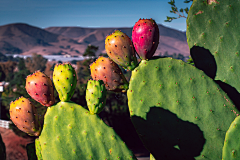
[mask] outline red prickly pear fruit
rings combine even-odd
[[[150,59],[154,54],[158,46],[159,42],[159,30],[158,26],[154,20],[152,19],[139,19],[139,21],[135,23],[135,24],[132,31],[132,41],[136,51],[140,58],[146,60],[146,59]]]
[[[126,92],[126,91],[128,88],[128,83],[126,79],[118,65],[112,60],[109,58],[104,57],[100,56],[97,60],[90,65],[91,75],[91,76],[93,79],[94,80],[102,80],[104,83],[107,90],[118,92]]]
[[[55,102],[54,92],[53,85],[51,80],[48,76],[43,73],[39,71],[37,71],[31,75],[28,75],[26,79],[26,85],[25,87],[28,93],[33,99],[37,101],[43,105],[48,107],[53,105]]]
[[[41,129],[38,118],[37,111],[34,105],[27,99],[23,97],[19,97],[21,98],[15,100],[15,101],[10,103],[10,111],[9,109],[10,114],[10,118],[15,125],[22,131],[30,135],[31,136],[39,136],[41,131]]]
[[[131,39],[124,33],[118,30],[115,30],[112,34],[106,37],[105,42],[105,48],[108,55],[113,61],[124,68],[124,69],[133,70],[137,65],[138,64],[137,59],[133,45]]]

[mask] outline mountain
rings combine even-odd
[[[31,55],[32,53],[36,53],[44,55],[48,55],[53,54],[57,55],[64,54],[69,54],[73,56],[82,55],[89,44],[94,45],[99,47],[97,54],[105,53],[105,40],[106,36],[110,34],[115,30],[120,30],[125,33],[131,38],[132,28],[94,28],[72,27],[51,27],[43,29],[26,24],[22,23],[14,23],[16,24],[11,24],[0,26],[0,53],[7,54],[16,54]],[[158,25],[160,32],[160,43],[158,47],[155,55],[163,54],[167,51],[170,55],[174,53],[180,53],[185,56],[189,56],[189,49],[187,44],[186,33],[181,31],[176,30],[166,27],[162,25]]]
[[[36,53],[44,55],[53,54],[64,54],[68,53],[72,55],[78,55],[80,51],[81,52],[84,52],[84,49],[87,44],[78,43],[78,42],[70,38],[64,37],[64,36],[52,33],[40,28],[21,23],[15,23],[17,24],[12,24],[1,26],[0,27],[0,53],[7,54],[20,54],[31,55],[32,53]]]
[[[80,43],[89,43],[93,45],[99,46],[99,52],[106,52],[104,47],[105,43],[105,39],[107,35],[111,34],[114,30],[120,30],[126,34],[130,37],[131,37],[132,33],[132,28],[93,28],[71,27],[50,27],[45,29],[45,30],[50,32],[53,33],[65,36],[73,39],[79,42]],[[184,55],[185,56],[189,56],[190,54],[189,48],[187,43],[186,32],[184,32],[169,28],[162,25],[158,25],[160,33],[160,43],[156,52],[156,56],[160,54],[160,51],[163,55],[166,51],[170,54],[176,53],[180,53]]]

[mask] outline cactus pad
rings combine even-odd
[[[154,58],[148,61],[142,60],[138,67],[132,72],[132,76],[129,83],[129,88],[127,93],[129,102],[128,102],[131,118],[137,132],[145,145],[156,159],[169,159],[173,160],[180,159],[191,160],[195,158],[196,160],[205,158],[210,159],[222,159],[222,149],[226,132],[232,122],[239,113],[225,92],[210,78],[202,71],[182,61],[169,58]]]
[[[240,77],[240,51],[239,38],[240,34],[239,30],[240,26],[240,19],[239,21],[240,14],[239,9],[240,5],[240,1],[232,0],[194,0],[188,14],[187,23],[187,39],[189,47],[192,51],[191,50],[191,55],[197,68],[198,66],[207,73],[209,69],[215,71],[212,78],[216,80],[220,80],[230,85],[240,92],[240,85],[239,81]],[[201,47],[202,51],[197,51],[196,47]],[[211,60],[211,56],[213,57]]]
[[[240,116],[238,116],[232,123],[227,132],[226,135],[224,143],[223,151],[222,160],[235,160],[240,159],[240,133]]]
[[[118,159],[125,160],[136,159],[133,153],[128,149],[126,145],[115,132],[112,128],[108,126],[95,114],[93,115],[89,113],[90,112],[79,105],[71,102],[60,102],[55,105],[51,107],[49,107],[45,116],[44,126],[41,134],[39,138],[41,146],[42,156],[44,160],[51,160],[58,159],[56,160],[81,159],[107,160]]]
[[[43,160],[41,152],[41,147],[40,143],[39,138],[36,138],[35,141],[35,147],[36,153],[38,160]]]
[[[87,84],[86,97],[87,105],[91,114],[98,114],[102,111],[104,106],[105,106],[106,102],[106,89],[103,81],[101,80],[96,81],[94,80],[89,80]]]

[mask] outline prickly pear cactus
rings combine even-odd
[[[73,94],[76,87],[77,82],[77,78],[75,70],[72,66],[71,64],[67,63],[62,63],[64,64],[59,64],[55,65],[53,75],[53,81],[55,85],[57,91],[59,95],[60,100],[63,101],[69,101]]]
[[[132,121],[139,135],[145,146],[156,159],[164,159],[169,160],[183,159],[187,160],[194,159],[222,159],[222,150],[226,132],[232,122],[239,113],[232,102],[227,95],[217,84],[202,71],[182,61],[169,58],[154,58],[150,60],[142,60],[137,68],[132,72],[132,76],[129,83],[129,88],[127,92],[129,109]]]
[[[121,139],[112,128],[107,125],[100,119],[98,115],[93,113],[98,113],[101,111],[105,101],[104,97],[106,96],[106,90],[102,81],[100,81],[93,86],[98,85],[99,87],[95,92],[100,92],[95,95],[98,96],[102,94],[98,102],[102,104],[95,109],[90,106],[89,107],[92,114],[87,110],[81,106],[69,101],[73,94],[76,81],[75,77],[76,77],[74,69],[68,64],[61,65],[56,65],[53,77],[55,78],[54,83],[57,89],[60,88],[65,88],[60,93],[62,94],[59,103],[49,106],[44,118],[44,123],[42,131],[37,128],[37,114],[33,105],[28,99],[22,97],[11,103],[10,108],[10,113],[12,121],[17,125],[17,127],[30,135],[38,136],[40,134],[39,139],[36,139],[35,143],[36,149],[36,154],[39,160],[65,160],[72,159],[76,160],[81,159],[87,160],[88,159],[121,159],[126,160],[137,159],[132,152]],[[36,76],[44,74],[38,72],[28,77],[34,77],[34,80],[30,79],[30,85],[40,85],[42,80],[42,76]],[[41,87],[36,87],[40,90],[35,89],[34,91],[39,95],[40,100],[43,95],[39,92],[48,93],[48,91],[43,83],[44,92],[41,89]],[[65,83],[59,83],[58,79],[63,82]],[[29,85],[28,81],[25,85]],[[67,96],[63,94],[69,94]]]
[[[240,75],[240,50],[239,39],[240,33],[239,31],[240,25],[239,21],[240,13],[238,10],[240,6],[240,2],[235,0],[194,0],[188,14],[187,23],[187,30],[186,32],[188,44],[191,51],[191,55],[196,66],[197,67],[207,72],[211,71],[210,75],[213,79],[222,81],[230,85],[240,92],[240,85],[239,81]]]
[[[135,52],[131,39],[124,33],[118,30],[116,30],[110,35],[106,37],[105,44],[105,48],[108,55],[113,61],[123,67],[124,69],[133,70],[136,66],[138,64]]]
[[[91,115],[92,114],[99,114],[103,109],[106,103],[106,89],[103,81],[101,80],[96,81],[94,80],[89,80],[87,84],[86,97],[87,105],[89,109]]]
[[[240,159],[240,144],[239,146],[240,138],[240,134],[239,136],[240,130],[240,116],[238,116],[232,123],[227,132],[226,135],[224,143],[222,156],[222,160],[235,160]]]
[[[146,59],[150,59],[154,54],[158,46],[159,42],[159,30],[158,26],[154,20],[152,19],[139,19],[139,21],[135,23],[135,24],[132,31],[132,41],[136,51],[140,58],[146,60]]]

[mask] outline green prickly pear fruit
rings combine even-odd
[[[97,80],[89,80],[87,84],[86,97],[87,105],[91,114],[97,114],[101,112],[106,103],[106,89],[103,81],[101,80],[95,81]]]
[[[10,118],[15,125],[22,131],[30,135],[31,136],[39,136],[41,131],[41,127],[40,127],[38,118],[37,111],[34,105],[27,99],[23,97],[20,97],[20,98],[10,103],[10,111],[9,109],[10,114]]]
[[[135,52],[131,39],[124,33],[118,30],[115,30],[112,34],[106,37],[105,42],[105,48],[108,55],[113,61],[123,67],[124,69],[133,70],[136,66],[138,64]]]
[[[63,101],[69,101],[74,93],[76,87],[77,81],[76,71],[75,70],[70,63],[62,63],[64,64],[59,64],[55,65],[53,75],[53,82],[55,85],[57,91],[59,95],[60,100]]]
[[[53,105],[55,102],[53,85],[51,80],[48,76],[43,73],[39,71],[37,71],[31,75],[28,75],[26,79],[26,85],[25,87],[28,93],[33,99],[37,101],[43,105],[48,107]]]
[[[132,31],[132,41],[136,51],[141,59],[145,59],[143,60],[149,59],[153,56],[158,46],[159,42],[159,30],[158,26],[154,20],[152,19],[139,19],[139,21],[135,23],[135,24]]]
[[[126,91],[128,88],[128,83],[126,79],[118,65],[112,60],[108,58],[100,56],[95,62],[90,65],[91,75],[94,80],[101,80],[104,82],[106,89],[110,90],[111,91],[120,92],[118,91],[126,92]]]

